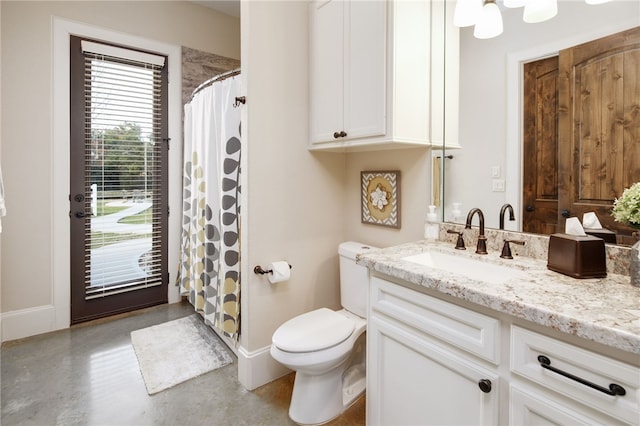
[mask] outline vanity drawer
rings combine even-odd
[[[509,393],[510,405],[509,416],[510,420],[509,424],[513,426],[569,425],[574,426],[625,426],[627,422],[622,422],[612,417],[590,409],[581,404],[574,402],[558,401],[559,397],[550,397],[542,393],[532,385],[512,384]]]
[[[402,286],[373,276],[371,280],[372,289],[370,302],[372,314],[381,314],[399,323],[409,326],[413,329],[447,343],[495,364],[499,364],[500,326],[498,320]]]
[[[640,368],[592,352],[516,326],[511,326],[511,371],[558,393],[630,424],[637,424],[640,420]],[[604,392],[614,391],[618,394],[610,395]]]

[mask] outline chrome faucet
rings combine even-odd
[[[509,209],[509,219],[510,221],[514,221],[515,219],[513,207],[509,204],[504,204],[501,208],[500,212],[499,221],[499,228],[500,230],[504,230],[504,215],[507,209],[508,211]]]
[[[477,254],[487,254],[486,245],[486,237],[484,234],[485,230],[484,227],[484,216],[482,211],[478,208],[474,208],[469,211],[466,221],[465,229],[471,229],[471,222],[473,217],[477,212],[479,219],[479,232],[476,251]]]

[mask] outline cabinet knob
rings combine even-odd
[[[340,132],[335,131],[333,135],[335,139],[338,139],[340,136]]]
[[[478,383],[480,390],[485,393],[490,393],[492,388],[492,385],[490,380],[488,379],[481,379]]]
[[[336,131],[333,135],[335,139],[337,139],[341,137],[346,137],[347,135],[348,134],[344,131],[339,131],[341,132]]]
[[[344,131],[341,131],[340,133],[340,137],[346,137],[347,135],[348,134]]]

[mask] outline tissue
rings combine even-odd
[[[565,227],[565,234],[572,235],[581,236],[585,236],[586,234],[583,227],[577,217],[566,218]]]
[[[595,213],[596,212],[586,212],[585,214],[584,212],[582,223],[584,228],[595,229],[603,229],[601,224]]]
[[[607,243],[617,244],[616,232],[603,228],[595,212],[586,212],[583,216],[583,224],[584,230],[588,235],[592,235],[603,239]]]
[[[269,264],[269,269],[272,272],[268,274],[268,279],[272,284],[289,280],[290,276],[290,271],[291,269],[287,261],[277,261]]]

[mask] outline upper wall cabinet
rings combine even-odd
[[[457,29],[445,23],[453,11],[446,11],[446,2],[403,1],[314,0],[310,4],[310,150],[371,150],[407,146],[441,146],[443,140],[457,140],[457,135],[444,130],[445,107],[457,113],[457,50],[452,50],[450,46],[457,46]],[[445,83],[448,100],[444,103]],[[445,80],[445,50],[447,55]]]

